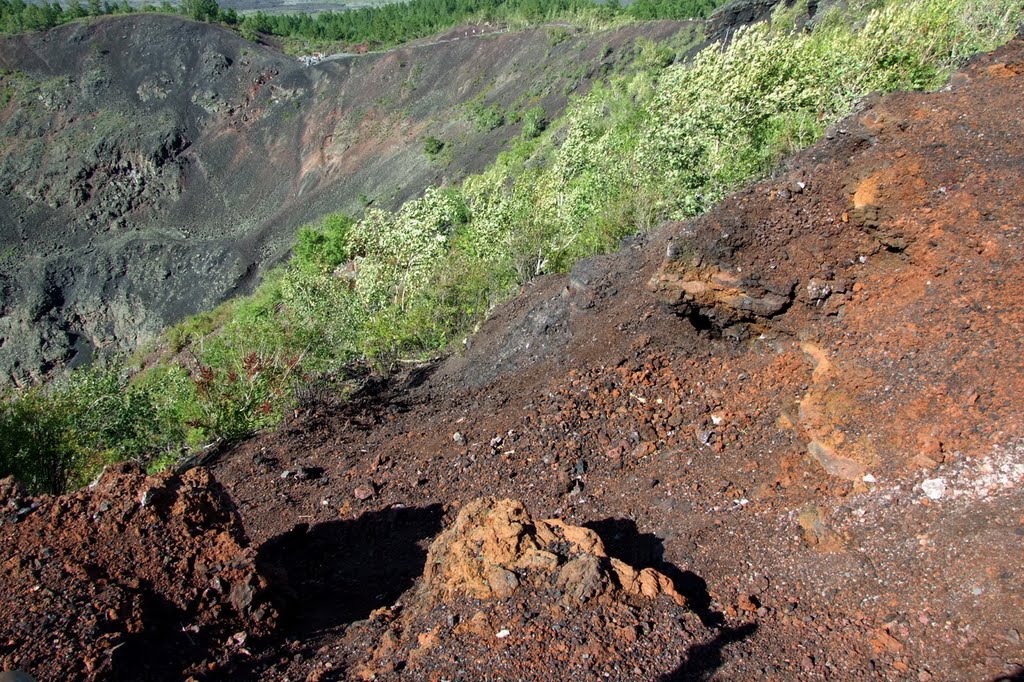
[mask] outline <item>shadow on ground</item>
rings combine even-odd
[[[1024,666],[1018,670],[1007,675],[1001,676],[991,681],[993,682],[1024,682]]]
[[[423,573],[429,540],[441,530],[443,511],[439,504],[421,508],[393,508],[365,513],[357,519],[332,521],[313,525],[301,524],[263,543],[259,548],[256,561],[259,572],[266,577],[271,598],[281,614],[278,627],[272,636],[260,642],[252,642],[250,657],[237,657],[217,671],[210,679],[263,679],[285,651],[292,656],[313,654],[326,636],[370,615],[374,609],[393,604]],[[343,678],[344,670],[337,669],[319,678],[324,682]]]
[[[685,571],[664,559],[664,545],[662,540],[652,533],[641,533],[633,520],[610,518],[585,524],[602,538],[608,555],[622,560],[638,568],[654,568],[671,579],[678,591],[686,597],[688,604],[705,626],[714,629],[716,634],[711,640],[689,647],[683,661],[676,670],[658,678],[658,682],[700,682],[709,679],[724,663],[723,648],[751,636],[757,629],[757,624],[751,623],[736,627],[724,627],[724,617],[722,613],[711,608],[712,601],[705,580],[691,571]]]
[[[720,668],[724,661],[723,650],[726,646],[743,640],[754,634],[758,628],[757,623],[749,623],[736,627],[724,627],[719,629],[715,637],[707,642],[693,645],[688,649],[684,660],[677,669],[670,673],[659,677],[657,682],[703,682],[711,679],[715,672]]]
[[[723,613],[711,609],[711,600],[705,580],[691,571],[685,571],[664,559],[664,545],[662,540],[652,533],[641,533],[634,522],[630,519],[611,518],[583,524],[598,534],[603,541],[609,556],[622,560],[639,569],[654,568],[671,579],[677,591],[686,597],[689,607],[695,612],[706,627],[719,628],[724,622]]]
[[[369,512],[354,520],[331,521],[310,526],[302,524],[264,543],[258,551],[257,567],[271,582],[270,588],[282,613],[281,632],[284,637],[303,639],[367,617],[375,609],[393,603],[423,572],[426,556],[426,541],[440,531],[442,512],[440,504],[424,508],[401,508]]]

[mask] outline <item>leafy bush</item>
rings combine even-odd
[[[158,417],[155,401],[147,389],[129,384],[124,374],[115,369],[88,368],[74,373],[67,383],[54,386],[47,390],[36,388],[0,403],[0,440],[4,445],[0,453],[0,474],[13,473],[35,492],[60,493],[82,484],[104,463],[116,460],[137,459],[168,444],[157,429]]]
[[[437,138],[429,135],[424,141],[424,152],[430,159],[436,159],[441,153],[444,150],[445,146],[444,142]]]
[[[467,106],[467,112],[470,119],[478,131],[487,132],[492,130],[502,125],[505,121],[505,115],[501,108],[496,105],[484,106],[478,102],[474,102]]]
[[[522,136],[527,139],[533,139],[539,137],[547,127],[548,123],[544,109],[541,107],[535,107],[528,110],[523,116]]]
[[[569,31],[565,28],[561,26],[552,26],[545,29],[547,36],[549,45],[553,47],[569,39],[570,35]]]
[[[189,426],[202,428],[204,437],[220,440],[235,440],[276,422],[281,406],[280,402],[299,362],[299,357],[284,358],[279,354],[261,354],[254,351],[243,357],[229,359],[224,368],[199,363],[193,373],[196,403],[201,417]]]
[[[350,258],[348,239],[354,221],[345,214],[337,213],[325,217],[318,228],[308,226],[299,229],[294,250],[294,264],[301,269],[324,271],[332,270]]]

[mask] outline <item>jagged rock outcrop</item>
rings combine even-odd
[[[685,247],[679,248],[674,241],[667,251],[665,266],[649,281],[648,286],[660,300],[681,316],[689,318],[698,326],[738,335],[742,333],[741,324],[767,319],[782,313],[792,303],[793,294],[789,286],[775,286],[763,281],[754,273],[746,274],[691,251]]]

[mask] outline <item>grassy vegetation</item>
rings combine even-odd
[[[525,112],[523,134],[489,169],[454,188],[433,188],[393,213],[369,207],[359,221],[337,214],[300,231],[292,260],[269,275],[254,294],[180,324],[165,335],[165,358],[128,382],[119,373],[75,375],[67,384],[14,396],[2,406],[0,442],[19,444],[4,451],[2,470],[18,474],[39,490],[57,490],[83,479],[99,461],[127,457],[171,460],[179,452],[221,439],[235,438],[273,423],[311,381],[344,382],[355,366],[370,364],[385,370],[400,358],[419,358],[439,352],[472,332],[491,308],[538,274],[565,271],[580,259],[613,249],[624,235],[651,228],[665,218],[691,216],[705,210],[733,188],[770,171],[782,155],[814,142],[864,95],[875,90],[936,87],[970,55],[1009,40],[1023,16],[1017,0],[927,0],[854,2],[817,20],[812,32],[794,30],[797,8],[778,13],[773,22],[741,30],[727,47],[711,46],[687,65],[670,64],[655,44],[642,50],[647,67],[615,78],[573,101],[562,118],[544,126],[544,111]],[[64,478],[47,473],[54,461],[69,472]],[[91,377],[101,389],[83,389],[81,376]]]
[[[379,49],[426,37],[467,22],[499,22],[520,25],[559,20],[614,21],[697,18],[706,16],[723,0],[642,0],[624,8],[616,2],[598,3],[593,0],[411,0],[336,12],[280,14],[269,15],[262,12],[242,16],[232,9],[223,10],[215,0],[182,0],[176,4],[163,0],[157,6],[146,2],[135,8],[126,1],[90,0],[83,6],[79,0],[71,0],[64,5],[44,0],[38,4],[21,0],[0,0],[0,33],[13,33],[51,28],[67,22],[106,15],[129,14],[137,11],[181,14],[198,21],[219,22],[235,28],[248,40],[258,41],[261,35],[278,36],[294,52],[358,46]],[[553,35],[569,36],[565,30],[555,27]]]

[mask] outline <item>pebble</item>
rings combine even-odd
[[[373,485],[360,485],[355,488],[353,492],[354,495],[358,500],[363,501],[369,499],[375,495],[375,491]]]
[[[932,500],[938,500],[942,498],[946,491],[946,484],[944,479],[940,478],[936,478],[932,479],[925,479],[920,485],[920,487],[927,497]]]
[[[501,630],[496,633],[496,637],[500,639],[503,639],[511,635],[510,631],[506,628]]]

